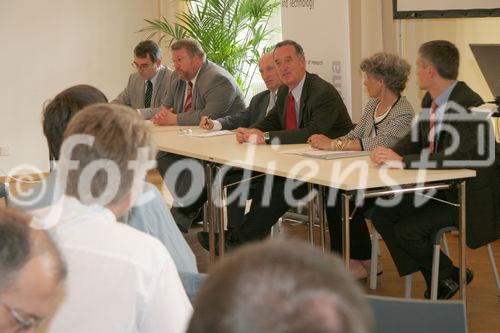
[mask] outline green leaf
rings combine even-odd
[[[170,45],[173,41],[184,38],[193,38],[199,41],[204,49],[209,60],[223,67],[234,76],[236,81],[242,90],[246,94],[256,70],[258,61],[265,49],[269,47],[266,43],[268,37],[274,30],[268,27],[269,18],[280,6],[280,0],[183,0],[187,5],[187,11],[175,14],[178,22],[174,24],[164,18],[153,20],[144,20],[149,24],[139,31],[150,32],[148,38],[158,36],[160,42],[165,39]]]

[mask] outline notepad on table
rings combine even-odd
[[[298,149],[283,151],[280,153],[288,154],[292,154],[299,155],[307,157],[322,159],[332,159],[352,157],[366,156],[370,155],[370,152],[364,151],[336,151],[322,150],[311,148],[302,148]]]
[[[216,131],[198,132],[194,132],[187,134],[187,136],[200,138],[217,137],[215,136],[231,135],[235,133],[233,131],[225,130],[219,130],[221,131]]]

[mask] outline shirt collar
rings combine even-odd
[[[160,66],[158,70],[155,75],[151,78],[150,77],[149,81],[151,81],[153,85],[154,86],[156,82],[158,75],[160,71],[163,67],[163,65],[160,65]],[[147,83],[148,79],[147,81],[146,79],[145,81],[145,85]]]
[[[296,102],[296,103],[300,103],[300,100],[304,84],[306,75],[304,73],[304,76],[297,86],[292,89],[291,92]]]
[[[434,99],[435,102],[439,107],[447,103],[451,94],[451,93],[455,87],[458,81],[454,81],[446,90]]]

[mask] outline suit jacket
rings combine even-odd
[[[206,61],[199,70],[192,93],[191,106],[189,112],[183,112],[186,82],[174,74],[175,78],[172,83],[172,88],[168,93],[162,104],[168,108],[173,108],[177,115],[178,125],[198,125],[202,116],[210,116],[214,119],[234,114],[244,109],[245,105],[241,91],[232,76],[224,69],[210,61]]]
[[[172,71],[164,66],[160,67],[153,90],[151,101],[151,108],[144,108],[145,82],[137,72],[130,75],[127,87],[111,102],[126,105],[139,110],[144,119],[149,119],[159,112],[162,100],[170,89],[172,77]]]
[[[248,107],[240,112],[236,114],[217,119],[221,124],[223,130],[230,130],[235,129],[239,127],[249,127],[254,124],[264,119],[269,104],[269,100],[271,95],[269,90],[267,90],[257,94],[252,98]]]
[[[278,138],[280,143],[284,144],[305,143],[310,136],[314,134],[324,134],[332,138],[339,137],[349,132],[353,126],[349,115],[340,95],[332,85],[315,74],[306,73],[300,103],[300,110],[298,124],[298,128],[293,130],[286,130],[286,118],[287,98],[289,89],[286,85],[279,88],[275,105],[263,120],[253,126],[258,129],[264,132],[269,132],[269,137],[272,142],[274,138]]]
[[[384,119],[375,125],[374,121],[374,117],[379,101],[378,99],[370,99],[366,105],[360,120],[357,124],[354,129],[349,132],[344,138],[349,139],[360,139],[362,150],[368,151],[373,149],[378,146],[390,147],[394,146],[397,142],[409,132],[414,114],[412,106],[404,96],[401,96],[393,106]],[[372,137],[371,133],[374,127],[376,136]]]
[[[483,103],[481,97],[473,91],[463,82],[459,81],[451,93],[449,101],[457,103],[448,106],[443,117],[441,131],[438,136],[436,152],[429,157],[430,161],[435,163],[434,168],[446,168],[445,161],[464,160],[470,161],[482,160],[486,157],[478,152],[478,119],[472,116],[468,108],[479,105]],[[500,238],[500,165],[494,161],[491,165],[484,167],[474,167],[477,177],[468,179],[466,183],[467,221],[467,245],[472,248],[480,247]],[[428,120],[414,122],[412,131],[396,144],[394,151],[403,157],[405,168],[420,168],[419,162],[426,160],[421,151],[429,145],[428,135],[430,126]],[[444,152],[455,143],[451,133],[442,129],[445,125],[453,128],[459,133],[460,143],[453,153]],[[424,97],[422,103],[423,110],[421,117],[428,115],[432,99],[428,92]],[[457,202],[457,194],[455,189],[444,192],[444,196],[448,201]],[[459,121],[452,118],[458,115],[465,116]],[[483,151],[488,152],[490,147],[485,146]],[[412,132],[416,134],[415,140],[412,140]],[[484,142],[488,145],[488,140],[484,137]],[[496,161],[500,158],[497,151]],[[463,107],[458,109],[457,104]],[[489,124],[485,120],[483,124]]]

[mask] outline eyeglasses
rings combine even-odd
[[[154,65],[154,63],[144,64],[140,64],[140,65],[135,62],[132,62],[131,65],[133,68],[143,70],[149,69],[150,67]]]
[[[37,327],[41,325],[45,319],[46,318],[41,318],[34,316],[30,318],[26,319],[16,310],[12,308],[6,304],[2,301],[0,301],[0,302],[10,314],[16,321],[23,330],[25,330],[29,329],[33,327]]]

